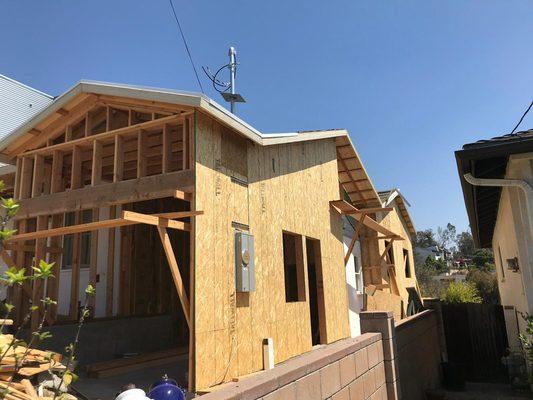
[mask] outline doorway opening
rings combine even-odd
[[[322,265],[321,258],[320,241],[315,239],[306,238],[306,252],[309,288],[309,301],[312,344],[313,346],[327,343],[325,319],[325,309],[323,283]]]

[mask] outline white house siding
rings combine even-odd
[[[0,74],[0,140],[7,136],[13,130],[30,119],[42,110],[53,101],[53,97],[27,86],[5,76]]]

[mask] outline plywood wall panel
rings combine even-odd
[[[335,140],[328,140],[263,147],[236,136],[199,112],[196,143],[196,208],[204,211],[204,215],[196,219],[196,307],[195,320],[197,332],[196,345],[196,387],[200,389],[262,369],[262,340],[270,336],[274,339],[275,361],[279,362],[311,349],[311,334],[308,297],[302,302],[289,303],[285,301],[282,243],[282,232],[285,230],[320,240],[323,261],[328,339],[332,341],[349,336],[348,316],[344,274],[341,220],[338,214],[330,213],[329,200],[339,199]],[[234,278],[234,230],[232,222],[248,225],[255,238],[256,291],[248,294],[236,294]],[[231,176],[248,181],[247,185],[233,180]],[[228,146],[224,144],[225,140],[236,141]],[[234,157],[244,162],[233,162]]]

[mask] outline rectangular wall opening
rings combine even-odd
[[[306,300],[304,273],[303,246],[302,236],[293,233],[283,232],[283,257],[284,269],[285,291],[285,296],[286,302],[297,302]]]
[[[313,346],[327,343],[325,319],[325,309],[323,285],[323,279],[321,258],[320,241],[306,237],[306,250],[307,266],[309,285],[309,300],[312,342]]]

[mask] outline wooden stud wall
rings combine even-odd
[[[330,210],[329,201],[338,198],[338,178],[335,140],[324,140],[263,147],[248,143],[206,115],[198,113],[196,141],[196,207],[205,211],[205,215],[195,220],[196,262],[195,288],[196,388],[205,388],[231,378],[262,369],[262,340],[267,337],[274,338],[276,363],[311,349],[311,333],[308,301],[286,303],[283,272],[282,231],[286,230],[319,240],[322,257],[327,339],[331,342],[349,336],[347,296],[343,262],[343,251],[341,217]],[[256,291],[249,294],[235,293],[234,272],[234,229],[231,222],[248,225],[255,238]],[[308,300],[307,268],[305,268],[306,288]],[[243,166],[234,160],[246,160]],[[248,185],[240,182],[247,179]]]

